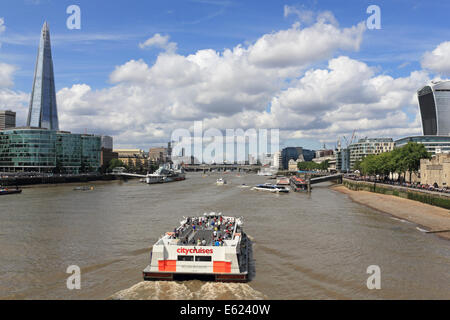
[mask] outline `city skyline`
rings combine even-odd
[[[56,5],[52,1],[28,2],[9,9],[7,2],[1,5],[0,27],[1,37],[0,61],[2,69],[0,80],[0,105],[17,113],[17,125],[24,124],[30,98],[31,65],[35,63],[36,28],[48,19],[55,34],[53,38],[57,96],[61,127],[74,132],[93,131],[114,136],[117,147],[139,147],[145,149],[169,141],[171,132],[177,128],[191,128],[195,120],[203,120],[206,128],[280,128],[281,146],[300,146],[318,150],[324,143],[333,148],[339,136],[349,136],[355,128],[359,137],[399,137],[422,134],[416,91],[433,79],[446,78],[450,71],[446,63],[450,54],[450,46],[445,38],[434,35],[424,41],[411,36],[417,31],[409,21],[420,13],[427,22],[426,30],[447,28],[431,17],[446,9],[447,3],[424,10],[424,3],[403,7],[405,15],[397,21],[393,20],[398,5],[381,2],[382,30],[368,30],[365,25],[367,5],[357,4],[347,6],[345,12],[331,2],[308,3],[301,6],[294,3],[256,5],[251,2],[245,5],[229,1],[191,1],[183,13],[181,4],[140,4],[142,11],[154,16],[161,14],[165,17],[148,22],[139,17],[140,32],[125,27],[130,15],[137,14],[137,10],[111,4],[111,17],[123,16],[112,25],[103,16],[94,22],[96,14],[90,4],[81,0],[82,24],[80,30],[67,30],[65,9],[71,3],[63,1]],[[218,32],[230,22],[246,21],[232,9],[237,8],[248,14],[253,10],[266,19],[267,25],[255,22],[250,15],[240,31]],[[32,11],[37,14],[26,21],[15,17],[20,9],[26,15]],[[173,16],[185,18],[182,23],[176,24]],[[384,38],[389,34],[389,45],[386,49]]]

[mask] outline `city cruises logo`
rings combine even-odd
[[[199,248],[201,249],[193,248],[189,249],[185,248],[178,248],[176,253],[188,255],[189,253],[192,254],[213,254],[213,249],[207,249]]]

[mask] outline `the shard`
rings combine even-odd
[[[50,38],[50,34],[47,22],[45,22],[42,29],[36,64],[32,91],[28,117],[27,126],[31,127],[44,128],[54,130],[59,130],[54,77]]]

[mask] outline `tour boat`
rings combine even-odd
[[[275,193],[289,193],[289,189],[287,187],[274,185],[268,183],[266,184],[261,184],[256,186],[252,188],[252,190],[267,191]]]
[[[195,279],[213,280],[223,282],[247,282],[249,266],[249,240],[243,229],[243,219],[212,212],[206,213],[202,216],[184,218],[173,232],[168,232],[153,245],[150,257],[150,264],[143,271],[143,280],[165,280],[170,281],[174,280]]]

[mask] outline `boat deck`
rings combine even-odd
[[[217,214],[216,216],[190,217],[183,221],[181,226],[175,229],[173,232],[169,233],[169,239],[172,239],[171,243],[183,246],[221,246],[226,245],[226,240],[233,240],[233,235],[240,234],[240,227],[236,223],[235,218],[223,217]]]

